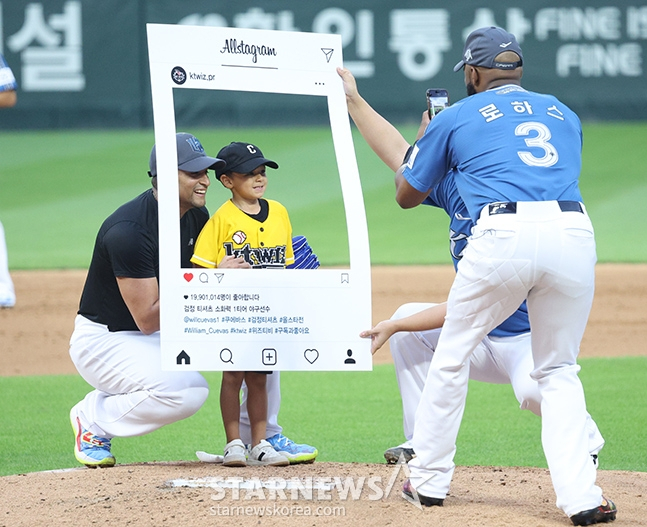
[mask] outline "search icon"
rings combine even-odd
[[[229,363],[234,364],[232,359],[233,355],[230,349],[226,348],[223,348],[220,353],[220,358],[223,363]]]
[[[199,281],[203,283],[207,283],[209,282],[209,278],[207,273],[203,272],[199,274]]]

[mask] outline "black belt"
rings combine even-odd
[[[515,214],[517,211],[517,202],[496,202],[488,205],[489,215],[504,214]],[[557,201],[558,205],[562,212],[578,212],[583,213],[584,211],[581,203],[577,201]]]

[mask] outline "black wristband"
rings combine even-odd
[[[406,153],[402,162],[402,164],[407,164],[412,153],[414,147],[416,143],[414,141],[414,144],[409,147]]]

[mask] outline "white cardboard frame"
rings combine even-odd
[[[217,370],[252,371],[295,370],[371,370],[370,341],[359,338],[359,331],[371,327],[370,258],[366,217],[343,87],[335,69],[342,64],[342,48],[340,35],[176,25],[147,24],[147,29],[158,174],[159,204],[161,325],[162,366],[166,370]],[[178,193],[173,90],[183,88],[258,92],[321,96],[327,98],[332,136],[347,221],[350,267],[307,270],[288,269],[284,270],[184,269],[180,267],[179,197]]]

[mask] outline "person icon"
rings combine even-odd
[[[350,349],[347,350],[347,354],[348,358],[343,362],[346,364],[354,364],[356,363],[355,359],[352,358],[352,350]]]

